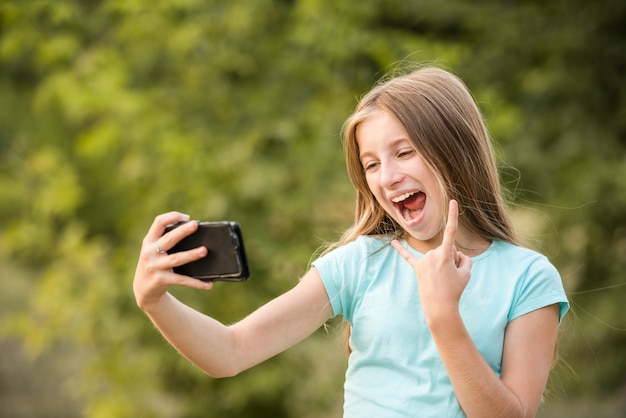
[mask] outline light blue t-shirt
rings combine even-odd
[[[344,417],[428,417],[439,418],[464,416],[456,398],[445,368],[427,326],[421,309],[415,272],[407,262],[386,242],[370,237],[360,237],[355,241],[336,249],[313,262],[323,281],[335,315],[342,315],[352,326],[350,345],[352,352],[349,358],[344,389]],[[569,308],[559,273],[547,258],[531,250],[501,242],[493,242],[487,251],[474,258],[470,280],[460,299],[460,312],[467,330],[481,354],[496,374],[500,376],[505,328],[510,321],[533,310],[560,302],[560,319]],[[419,257],[423,256],[403,242],[404,246]]]

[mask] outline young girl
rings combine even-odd
[[[206,256],[205,247],[170,255],[165,252],[198,227],[194,221],[163,235],[166,225],[190,218],[174,211],[157,217],[144,240],[134,281],[136,302],[177,350],[211,377],[233,376],[277,354],[306,338],[331,318],[341,314],[350,326],[349,358],[345,384],[344,417],[532,417],[536,414],[555,353],[558,325],[568,306],[559,274],[544,256],[518,245],[503,199],[490,141],[480,113],[465,85],[456,76],[437,68],[423,68],[380,84],[364,97],[343,128],[348,172],[357,192],[355,224],[338,243],[324,253],[294,288],[265,305],[238,323],[227,326],[184,305],[166,291],[171,284],[209,290],[213,284],[175,274],[171,268]]]

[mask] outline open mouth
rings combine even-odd
[[[406,221],[410,221],[418,217],[425,205],[426,199],[426,195],[422,192],[417,192],[407,193],[392,199],[393,204],[401,214]]]

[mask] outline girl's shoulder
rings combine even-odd
[[[533,249],[506,242],[498,241],[494,241],[486,252],[473,259],[474,264],[481,269],[502,269],[511,272],[517,272],[554,276],[558,277],[559,275],[555,266],[547,256]]]
[[[383,236],[371,236],[361,235],[354,241],[348,244],[354,252],[358,253],[361,258],[368,259],[374,258],[375,259],[380,258],[385,259],[391,256],[400,256],[391,245],[392,238]]]
[[[326,252],[316,260],[327,259],[349,259],[353,261],[364,260],[374,255],[394,249],[390,244],[391,240],[383,237],[375,236],[369,236],[361,235],[354,240],[347,243],[335,246],[332,250]]]
[[[477,257],[477,260],[484,256],[486,258],[495,255],[502,257],[528,261],[542,259],[548,259],[545,255],[533,249],[503,241],[494,241],[486,252]]]

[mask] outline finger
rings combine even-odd
[[[398,241],[394,240],[390,243],[404,259],[408,262],[412,264],[413,262],[417,261],[417,258],[409,251]]]
[[[208,251],[206,247],[202,246],[197,248],[196,248],[185,251],[175,252],[177,253],[170,254],[167,260],[162,261],[164,268],[172,268],[181,266],[200,259],[206,257]]]
[[[205,290],[211,289],[213,286],[213,281],[204,281],[187,276],[178,274],[174,274],[173,280],[173,284],[178,286],[182,286],[196,289]]]
[[[162,214],[158,215],[154,220],[146,236],[146,240],[152,243],[158,239],[162,236],[164,232],[166,227],[171,224],[178,222],[186,222],[190,219],[189,215],[184,214],[179,212],[169,212]]]
[[[451,249],[449,251],[453,251],[457,231],[458,227],[458,203],[454,200],[450,200],[449,205],[448,217],[446,225],[444,232],[442,243],[442,247]]]
[[[159,254],[165,254],[168,252],[160,246],[158,240],[155,240],[153,244],[154,246],[155,251]]]
[[[176,273],[170,269],[167,269],[155,274],[152,280],[152,286],[158,287],[181,286],[199,289],[207,289],[212,287],[212,282],[204,281],[184,275]]]
[[[189,221],[172,229],[166,233],[161,237],[158,240],[159,245],[164,249],[168,251],[184,238],[190,235],[197,230],[199,225],[197,221]]]

